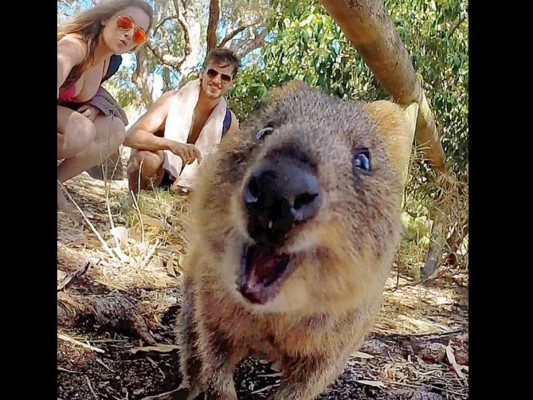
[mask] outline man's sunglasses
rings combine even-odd
[[[219,73],[219,72],[215,70],[210,68],[206,72],[209,78],[214,79]],[[231,82],[232,78],[231,76],[226,74],[220,73],[221,77],[221,80],[227,83]]]
[[[134,29],[133,38],[133,42],[137,45],[144,43],[147,39],[147,33],[141,28],[135,26],[134,20],[127,16],[118,16],[117,21],[117,27],[122,30],[129,30]]]

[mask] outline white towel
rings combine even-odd
[[[192,126],[194,109],[198,101],[200,90],[200,80],[196,79],[188,83],[179,90],[174,96],[170,104],[165,125],[164,137],[181,143],[186,143]],[[222,131],[223,123],[226,111],[226,102],[223,96],[211,113],[199,135],[195,145],[200,150],[203,161],[210,153],[214,152],[222,137]],[[191,164],[187,165],[182,169],[183,162],[181,158],[168,150],[164,151],[165,158],[163,168],[168,171],[180,186],[189,188],[193,186],[199,165],[198,160],[196,160]]]

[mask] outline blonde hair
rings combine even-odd
[[[58,29],[57,39],[58,41],[68,34],[77,34],[86,42],[87,48],[87,56],[81,63],[73,67],[62,87],[67,87],[76,82],[89,67],[94,59],[94,51],[99,37],[103,29],[101,22],[111,17],[121,10],[130,7],[135,7],[140,9],[146,13],[149,17],[150,23],[147,30],[152,26],[153,10],[149,4],[142,0],[110,0],[104,1],[93,7],[80,13]]]

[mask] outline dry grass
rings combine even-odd
[[[409,168],[409,175],[404,198],[404,211],[402,215],[405,228],[404,237],[397,255],[397,261],[401,266],[401,272],[408,275],[416,281],[420,279],[421,270],[426,260],[426,255],[432,239],[432,221],[436,216],[442,220],[447,229],[443,234],[441,245],[443,255],[440,265],[452,263],[456,271],[467,272],[468,268],[468,181],[460,181],[452,171],[448,171],[445,175],[434,172],[427,172],[427,167],[424,163],[420,146],[413,148]]]
[[[128,192],[127,181],[114,181],[107,183],[90,178],[83,174],[69,181],[65,186],[112,252],[106,252],[101,242],[95,233],[81,216],[72,216],[58,212],[58,242],[71,249],[81,251],[94,266],[99,273],[94,279],[101,284],[111,289],[125,290],[133,288],[168,287],[175,285],[180,273],[180,263],[185,251],[185,242],[182,237],[183,221],[186,216],[187,198],[159,192],[144,192],[135,198]]]

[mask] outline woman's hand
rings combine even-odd
[[[85,104],[78,108],[77,111],[78,112],[86,117],[93,122],[96,118],[100,112],[100,110],[94,106],[88,105]]]

